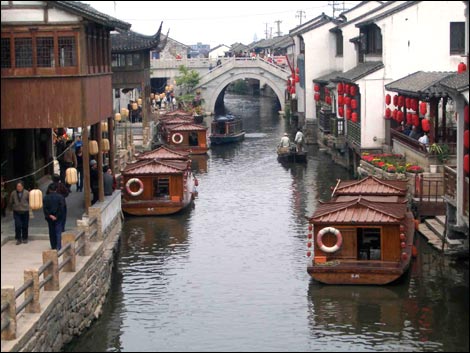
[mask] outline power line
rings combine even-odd
[[[302,18],[306,18],[306,15],[304,10],[298,10],[295,17],[298,18],[299,18],[299,23],[300,21],[299,25],[302,25]]]

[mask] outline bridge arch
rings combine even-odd
[[[267,84],[275,93],[278,99],[281,106],[281,110],[284,110],[285,106],[284,93],[284,84],[282,87],[268,76],[265,75],[247,72],[240,72],[238,73],[230,74],[213,89],[208,92],[204,92],[206,104],[206,108],[212,112],[214,112],[217,99],[224,89],[230,84],[238,80],[249,79],[254,79]]]

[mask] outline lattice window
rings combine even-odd
[[[15,38],[15,66],[18,68],[23,68],[32,67],[33,62],[32,43],[32,38]]]
[[[37,67],[55,67],[54,54],[54,41],[53,37],[37,37]]]
[[[60,66],[63,67],[72,66],[76,66],[76,54],[75,37],[59,37],[58,41],[59,47],[59,58]]]
[[[11,57],[10,42],[10,38],[1,38],[1,68],[11,68]]]

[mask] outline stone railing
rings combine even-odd
[[[43,265],[36,269],[28,269],[24,271],[24,284],[16,290],[14,286],[2,286],[1,291],[1,336],[2,340],[13,340],[17,338],[17,317],[23,310],[27,313],[41,313],[40,299],[41,291],[59,291],[60,287],[60,272],[76,272],[76,256],[88,256],[90,253],[90,241],[96,241],[98,232],[97,225],[97,217],[89,219],[87,231],[83,230],[79,230],[73,233],[69,232],[62,234],[62,247],[59,251],[55,250],[47,250],[42,252]],[[24,294],[24,300],[18,303],[19,299]]]

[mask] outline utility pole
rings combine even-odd
[[[275,20],[277,21],[273,21],[277,24],[277,33],[276,31],[277,36],[281,36],[280,25],[283,22],[280,20]]]
[[[328,5],[332,7],[332,17],[335,18],[336,18],[335,14],[337,13],[335,12],[341,13],[345,11],[346,11],[345,1],[329,1]]]
[[[296,15],[296,18],[299,18],[299,25],[303,24],[302,23],[302,18],[305,18],[306,17],[305,13],[306,12],[302,10],[298,10]]]
[[[268,33],[269,35],[268,28],[268,23],[265,23],[265,39],[268,39]]]
[[[272,31],[273,27],[269,27],[270,29],[270,33],[269,37],[271,40],[272,36]]]

